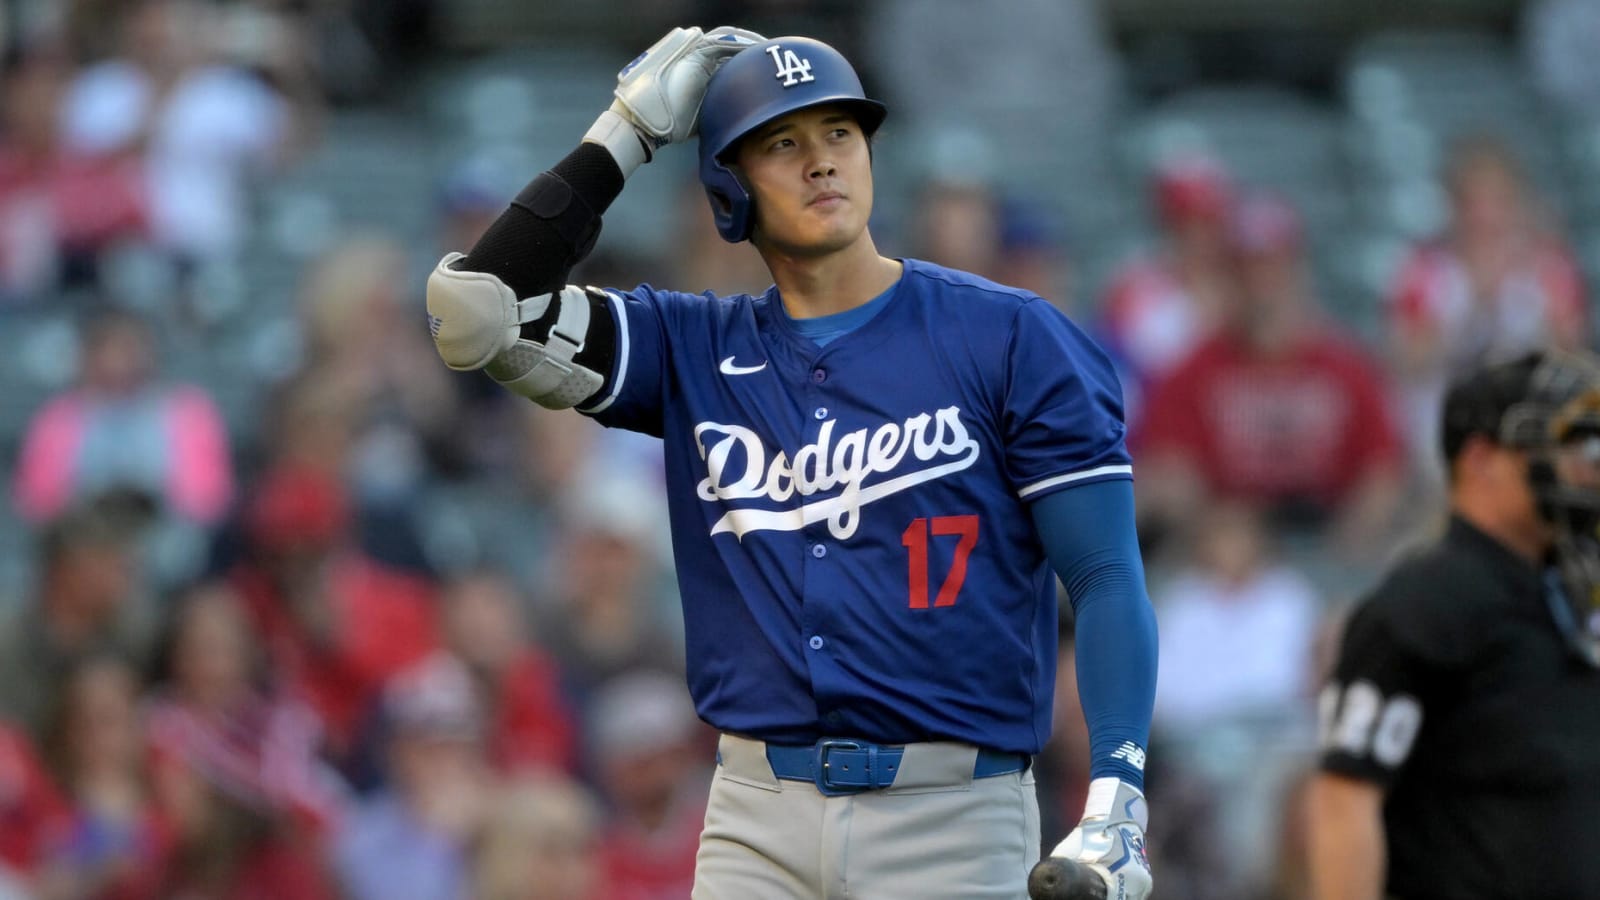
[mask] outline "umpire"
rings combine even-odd
[[[1323,757],[1309,793],[1311,874],[1316,900],[1501,898],[1600,899],[1600,644],[1595,627],[1600,605],[1600,361],[1588,354],[1547,352],[1476,370],[1449,388],[1440,433],[1449,471],[1450,521],[1443,538],[1401,562],[1352,615],[1331,678],[1320,695]]]

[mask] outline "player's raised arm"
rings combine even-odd
[[[530,182],[466,255],[454,251],[444,257],[428,279],[427,300],[430,333],[444,363],[456,370],[482,369],[507,388],[552,409],[576,406],[602,389],[615,352],[614,325],[600,293],[565,284],[569,271],[588,254],[600,232],[602,214],[620,193],[626,178],[662,147],[694,135],[700,106],[709,77],[725,59],[763,38],[753,33],[725,26],[705,33],[698,28],[676,28],[620,71],[612,105],[598,117],[576,150]]]

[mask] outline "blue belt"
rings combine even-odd
[[[766,745],[766,755],[775,776],[781,780],[812,781],[823,795],[835,796],[891,787],[899,770],[904,748],[848,739],[821,739],[813,745],[795,746]],[[1030,763],[1029,756],[979,749],[973,771],[973,778],[992,777],[1026,770]]]

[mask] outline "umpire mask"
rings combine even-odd
[[[1500,424],[1502,444],[1526,451],[1529,459],[1529,481],[1543,518],[1553,527],[1553,564],[1546,577],[1546,593],[1557,624],[1574,651],[1589,664],[1600,668],[1600,360],[1588,353],[1544,351],[1531,372],[1523,399],[1508,408]]]

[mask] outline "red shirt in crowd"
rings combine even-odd
[[[1118,273],[1106,293],[1103,312],[1106,335],[1116,351],[1130,366],[1135,377],[1142,379],[1158,378],[1180,363],[1206,336],[1210,326],[1197,301],[1163,260],[1152,258],[1130,264]]]
[[[1380,378],[1364,353],[1343,338],[1326,332],[1307,334],[1290,351],[1271,357],[1259,356],[1230,333],[1213,336],[1153,388],[1135,445],[1136,454],[1179,454],[1194,463],[1214,493],[1252,502],[1310,501],[1324,506],[1338,504],[1366,473],[1399,463],[1400,446]]]
[[[72,825],[70,809],[46,773],[26,736],[18,731],[0,723],[0,866],[26,874],[33,873],[51,850],[66,837]]]
[[[60,154],[44,160],[0,146],[0,287],[23,289],[40,287],[36,282],[49,276],[59,252],[89,252],[117,238],[145,233],[147,221],[142,168],[136,158],[117,156],[100,157]]]
[[[1535,248],[1522,267],[1509,272],[1491,295],[1478,298],[1465,265],[1453,250],[1443,244],[1427,244],[1415,250],[1401,272],[1390,301],[1391,327],[1398,336],[1412,341],[1425,337],[1442,341],[1445,367],[1453,370],[1467,365],[1486,354],[1501,358],[1555,343],[1564,345],[1582,337],[1587,316],[1582,282],[1577,267],[1564,246],[1549,240]]]
[[[268,837],[246,852],[231,871],[211,883],[194,883],[199,873],[186,870],[177,841],[171,840],[169,832],[160,859],[135,883],[103,895],[103,900],[162,900],[182,896],[205,897],[214,900],[336,900],[340,897],[315,845],[293,837]]]
[[[603,836],[599,855],[608,895],[616,900],[678,900],[688,896],[694,881],[695,862],[704,821],[704,804],[685,803],[674,810],[671,821],[651,834],[625,822],[614,823]]]
[[[547,769],[576,773],[576,739],[572,717],[561,696],[559,672],[553,660],[536,650],[528,649],[519,654],[502,674],[498,684],[488,749],[491,761],[500,771],[518,771],[530,769]]]
[[[332,633],[330,642],[319,644],[290,614],[290,603],[254,572],[240,572],[236,580],[273,663],[273,674],[287,692],[305,702],[320,718],[332,745],[348,749],[388,678],[439,648],[434,586],[427,579],[385,566],[359,553],[350,552],[334,559],[324,587]]]

